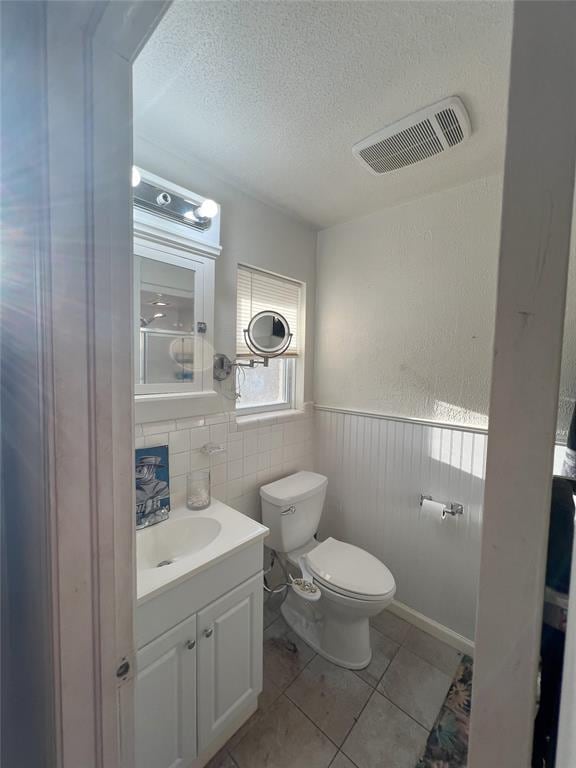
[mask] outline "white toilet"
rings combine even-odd
[[[317,473],[302,471],[261,487],[262,521],[271,530],[266,544],[301,570],[303,578],[314,584],[317,589],[311,592],[292,588],[280,609],[286,621],[295,632],[320,654],[334,663],[350,669],[359,669],[368,665],[372,656],[369,629],[369,617],[378,614],[391,602],[396,590],[394,578],[386,566],[375,557],[358,547],[330,538],[320,543],[314,538],[320,521],[326,494],[327,478]]]

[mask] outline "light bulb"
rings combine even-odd
[[[201,204],[196,210],[196,215],[202,218],[207,218],[211,219],[215,217],[218,213],[218,204],[214,201],[210,199],[205,199]]]
[[[141,175],[137,168],[133,165],[132,170],[131,183],[133,188],[137,187],[140,184],[141,180]]]
[[[184,217],[189,220],[201,223],[213,218],[218,214],[219,208],[218,204],[214,201],[206,198],[201,204],[191,208],[184,213]]]

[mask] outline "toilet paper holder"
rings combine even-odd
[[[464,508],[462,504],[457,502],[436,502],[442,504],[443,508],[441,514],[443,519],[448,515],[454,516],[463,515],[464,511]],[[420,494],[420,506],[422,506],[424,501],[426,500],[434,502],[435,501],[431,495]]]

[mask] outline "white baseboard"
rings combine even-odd
[[[387,609],[392,613],[412,624],[445,643],[470,656],[474,656],[474,642],[443,625],[394,599]]]

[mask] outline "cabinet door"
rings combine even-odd
[[[135,688],[135,736],[136,768],[186,768],[196,756],[196,619],[194,615],[142,648],[137,655],[138,670]]]
[[[258,575],[210,605],[198,614],[198,708],[199,752],[203,751],[229,724],[251,697],[255,697],[262,690],[262,577]]]
[[[134,280],[135,375],[135,395],[199,392],[212,389],[212,318],[209,311],[211,304],[207,292],[212,290],[209,259],[191,255],[177,249],[142,243],[138,238],[135,243]],[[210,363],[210,377],[206,376],[208,359]]]

